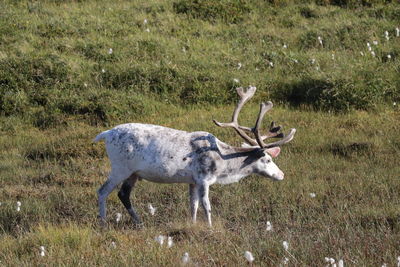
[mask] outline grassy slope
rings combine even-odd
[[[244,250],[253,251],[257,265],[277,265],[287,256],[291,265],[322,266],[325,257],[343,258],[348,266],[394,264],[399,252],[399,175],[398,157],[400,148],[398,107],[385,106],[376,112],[356,111],[346,114],[314,112],[277,106],[271,113],[272,117],[286,126],[299,128],[295,141],[284,148],[277,162],[287,177],[284,182],[276,183],[254,177],[232,185],[211,187],[211,198],[215,228],[211,231],[201,224],[194,227],[189,222],[187,188],[183,185],[162,185],[140,182],[132,198],[146,225],[144,229],[134,230],[115,193],[109,199],[109,229],[102,231],[96,225],[96,190],[105,179],[108,169],[102,144],[94,145],[89,141],[104,128],[95,125],[139,120],[190,131],[205,130],[232,144],[239,144],[238,138],[230,130],[218,129],[210,123],[212,118],[229,119],[231,106],[182,106],[184,95],[189,103],[202,102],[225,104],[234,99],[232,79],[237,77],[242,85],[255,84],[259,89],[258,98],[282,99],[284,105],[291,103],[291,90],[301,91],[317,83],[317,89],[333,83],[333,89],[342,92],[351,88],[353,95],[364,88],[368,98],[355,98],[354,103],[343,98],[334,99],[339,106],[378,105],[384,101],[396,101],[399,39],[384,43],[383,30],[394,31],[393,17],[399,5],[348,10],[332,6],[321,7],[313,4],[281,8],[265,4],[259,8],[251,2],[251,12],[238,24],[215,23],[174,14],[171,2],[147,1],[142,3],[89,1],[81,3],[6,3],[1,15],[2,30],[0,55],[3,89],[9,92],[2,100],[0,147],[0,227],[1,231],[0,264],[15,265],[45,264],[50,265],[176,265],[185,251],[189,252],[193,262],[203,265],[245,265]],[[361,57],[360,51],[368,52],[364,43],[375,39],[381,42],[377,51],[383,58]],[[175,245],[172,249],[160,248],[153,238],[160,234],[175,236]],[[314,107],[336,109],[335,105],[324,103],[332,98],[306,98],[299,104],[312,104],[323,99]],[[255,105],[243,111],[242,122],[251,124],[257,111]],[[147,213],[147,202],[158,208],[154,217]],[[314,38],[319,35],[323,36],[326,47],[322,49]],[[39,245],[44,245],[48,253],[43,259],[39,255]],[[114,220],[117,211],[123,214],[122,223],[116,224]],[[290,254],[282,249],[284,239],[290,242]],[[274,232],[265,231],[266,221],[272,221]],[[338,34],[347,28],[351,33],[340,39]],[[384,57],[390,51],[394,59],[387,63]],[[316,58],[319,68],[309,63],[310,58]],[[16,211],[17,200],[22,202],[21,212]],[[274,68],[268,68],[268,60],[276,63]],[[111,241],[116,242],[117,249],[111,249]],[[111,55],[106,52],[111,46],[115,52]],[[293,63],[291,58],[300,60],[299,66]],[[289,45],[287,50],[282,49],[283,42]],[[142,25],[145,18],[149,21],[148,26]],[[316,199],[309,196],[310,192],[316,193]],[[237,70],[239,61],[245,66]]]

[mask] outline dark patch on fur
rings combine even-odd
[[[256,149],[254,150],[250,153],[249,154],[243,162],[241,166],[241,168],[243,168],[253,163],[261,158],[265,156],[265,155],[264,151],[260,148],[261,149]]]

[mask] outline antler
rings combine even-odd
[[[260,110],[256,122],[255,126],[252,128],[241,126],[238,123],[238,117],[239,113],[244,105],[254,94],[256,90],[256,87],[249,87],[246,92],[242,87],[236,89],[240,99],[234,111],[232,118],[232,122],[228,123],[221,123],[215,120],[213,120],[216,125],[222,127],[229,127],[234,128],[237,133],[249,144],[255,146],[260,146],[260,148],[270,148],[282,145],[289,142],[293,139],[296,129],[292,128],[286,136],[282,133],[280,131],[282,127],[280,126],[276,126],[274,122],[271,123],[268,133],[261,137],[259,129],[264,116],[273,106],[272,102],[269,101],[260,103]],[[276,142],[265,144],[264,141],[269,138],[284,138]],[[255,140],[246,134],[246,132],[250,132],[254,134]]]
[[[240,126],[238,123],[238,116],[241,110],[244,105],[254,94],[256,90],[256,87],[249,87],[246,91],[241,87],[235,89],[240,97],[240,99],[235,109],[232,117],[232,121],[229,123],[221,123],[215,120],[212,121],[217,125],[217,126],[225,128],[225,127],[229,127],[234,128],[237,133],[249,144],[255,146],[257,145],[257,142],[246,134],[245,131],[252,132],[252,129],[247,127]]]

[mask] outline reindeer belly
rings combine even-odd
[[[154,169],[150,169],[138,170],[137,175],[143,179],[153,182],[160,183],[194,183],[194,181],[191,172],[187,170],[183,169],[178,169],[173,171],[160,168],[160,169],[156,168]]]
[[[156,160],[146,160],[138,164],[136,173],[143,179],[154,182],[161,183],[193,183],[193,176],[192,171],[190,167],[189,161],[183,157],[178,157],[177,153],[172,159],[169,153],[166,159],[160,160],[160,157]]]

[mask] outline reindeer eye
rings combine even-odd
[[[271,161],[271,159],[269,159],[265,161],[267,162],[265,163],[270,163]]]

